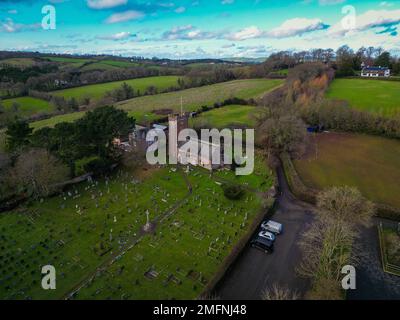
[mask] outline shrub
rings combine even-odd
[[[87,165],[91,163],[92,161],[97,160],[100,158],[96,156],[91,156],[93,157],[87,157],[80,159],[75,162],[75,172],[76,176],[80,176],[85,174],[89,171],[85,170],[87,169]]]
[[[96,157],[87,163],[84,167],[85,171],[87,172],[91,172],[96,176],[108,173],[110,171],[110,167],[111,165],[110,161],[105,159]]]
[[[244,194],[245,193],[243,189],[240,185],[234,184],[223,184],[222,186],[224,193],[225,197],[232,200],[239,200]]]

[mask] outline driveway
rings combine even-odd
[[[314,207],[297,200],[290,192],[285,178],[282,169],[278,169],[278,174],[279,184],[283,193],[278,200],[278,207],[273,219],[284,225],[284,233],[276,238],[274,253],[269,255],[259,250],[250,247],[246,247],[241,255],[227,273],[217,287],[215,295],[222,299],[233,300],[253,300],[260,299],[262,294],[266,287],[276,284],[286,286],[302,295],[306,292],[309,287],[309,281],[301,278],[297,276],[295,269],[301,260],[301,253],[298,246],[298,242],[307,224],[311,223],[313,218],[312,211]]]

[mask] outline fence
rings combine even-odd
[[[383,227],[383,226],[381,221],[378,226],[378,230],[380,247],[382,263],[382,265],[384,272],[398,276],[400,276],[400,266],[396,265],[393,264],[388,261],[386,243],[385,243]]]

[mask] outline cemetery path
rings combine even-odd
[[[137,232],[136,236],[132,237],[121,249],[117,251],[112,253],[107,259],[97,266],[95,270],[88,274],[80,281],[69,290],[62,298],[63,300],[67,300],[72,298],[76,293],[86,285],[92,281],[98,274],[106,270],[116,261],[120,259],[120,258],[137,244],[143,236],[147,234],[142,228]],[[187,194],[180,200],[175,203],[171,208],[155,218],[155,219],[151,221],[151,224],[156,227],[156,225],[176,212],[192,194],[192,186],[186,175],[182,171],[179,167],[178,169],[183,177],[188,190]]]
[[[275,246],[274,254],[268,255],[261,251],[250,247],[246,247],[216,288],[216,296],[222,299],[233,300],[254,300],[261,299],[262,294],[266,287],[276,284],[286,286],[302,295],[306,292],[310,284],[308,280],[301,278],[297,275],[295,270],[301,259],[301,253],[298,245],[301,235],[307,224],[311,223],[313,219],[313,206],[300,201],[295,198],[290,191],[282,169],[280,167],[277,171],[279,184],[282,192],[278,199],[278,207],[273,219],[284,225],[284,233],[278,236]]]

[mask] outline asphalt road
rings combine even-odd
[[[268,254],[249,246],[245,248],[241,255],[233,265],[222,280],[217,287],[215,294],[221,299],[234,300],[255,300],[260,299],[265,288],[277,284],[281,286],[286,286],[295,291],[301,296],[306,292],[309,287],[309,281],[299,277],[296,273],[295,269],[301,260],[301,253],[298,246],[298,242],[307,224],[311,223],[313,218],[312,211],[313,207],[298,200],[290,193],[287,183],[282,170],[278,170],[278,178],[282,193],[278,199],[278,207],[273,219],[274,220],[284,225],[284,233],[278,236],[275,245],[274,253]]]
[[[219,299],[234,300],[260,300],[264,289],[275,284],[288,287],[303,297],[310,285],[309,281],[298,276],[295,270],[301,259],[301,254],[298,243],[304,230],[313,221],[313,206],[297,200],[291,193],[281,168],[278,172],[279,183],[282,193],[278,199],[278,207],[273,219],[284,225],[284,234],[278,236],[275,245],[275,250],[273,254],[267,254],[250,246],[246,247],[240,256],[228,271],[217,287],[215,294]],[[358,240],[362,255],[356,270],[357,289],[348,291],[347,300],[365,300],[400,299],[400,277],[384,273],[381,264],[377,225],[379,223],[389,224],[394,222],[386,220],[375,218],[371,227],[362,229]]]

